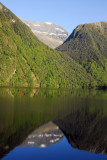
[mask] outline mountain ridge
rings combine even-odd
[[[65,29],[60,26],[55,24],[56,23],[48,22],[44,22],[46,21],[41,22],[31,21],[24,20],[20,18],[22,21],[23,22],[27,25],[38,38],[41,41],[50,47],[54,49],[60,45],[68,38],[69,34]]]
[[[98,23],[93,23],[81,25],[78,25],[71,34],[68,38],[62,45],[57,48],[57,51],[59,51],[63,52],[68,55],[76,61],[76,62],[80,64],[86,69],[87,73],[90,73],[93,77],[93,78],[97,80],[97,86],[107,86],[107,22],[96,22]]]
[[[7,86],[28,87],[28,86],[35,87],[43,87],[62,88],[87,87],[91,84],[93,87],[95,84],[95,82],[93,78],[88,74],[86,72],[81,65],[77,64],[74,60],[67,55],[58,52],[50,48],[41,42],[33,33],[27,25],[26,25],[8,9],[0,3],[2,7],[0,11],[0,66],[0,86]]]

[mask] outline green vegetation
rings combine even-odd
[[[26,87],[30,86],[40,88],[38,87],[65,88],[77,88],[84,87],[107,86],[107,56],[106,52],[107,36],[107,23],[103,22],[83,25],[79,25],[73,32],[64,44],[60,46],[57,50],[63,52],[58,52],[48,47],[38,40],[36,36],[32,33],[28,26],[27,26],[10,11],[0,3],[1,7],[0,12],[0,86],[18,86],[22,87],[22,86]]]
[[[68,55],[72,58],[78,63],[80,64],[86,69],[87,73],[91,74],[91,75],[97,82],[97,86],[107,86],[107,23],[105,22],[97,22],[99,23],[94,23],[90,24],[80,25],[77,27],[66,41],[64,44],[57,48],[58,51],[61,51]]]
[[[82,66],[78,64],[71,58],[69,56],[62,53],[58,53],[57,51],[53,50],[45,45],[36,38],[36,37],[31,31],[28,26],[27,26],[10,11],[5,7],[0,3],[0,5],[2,5],[2,9],[0,9],[0,86],[21,86],[19,87],[25,86],[40,87],[63,88],[69,88],[88,87],[89,85],[93,85],[93,87],[96,83],[93,79],[86,71]]]

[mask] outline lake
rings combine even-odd
[[[51,160],[57,160],[61,159],[66,160],[72,159],[73,160],[107,160],[107,90],[98,90],[90,89],[92,90],[80,89],[75,90],[57,89],[59,90],[51,89],[46,89],[24,88],[0,88],[0,159],[3,160],[44,160],[42,159]]]

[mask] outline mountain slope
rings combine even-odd
[[[67,55],[60,53],[57,52],[45,45],[41,42],[38,39],[25,24],[10,11],[0,3],[0,86],[24,86],[45,87],[57,87],[55,88],[64,87],[82,87],[82,86],[86,87],[93,83],[93,85],[94,85],[92,77],[86,73],[85,68],[84,70],[82,66],[78,64],[71,58]]]
[[[53,23],[47,22],[40,22],[30,21],[22,20],[21,18],[22,22],[23,22],[27,25],[29,26],[32,31],[38,38],[40,40],[44,43],[50,47],[54,49],[55,48],[62,44],[67,38],[68,38],[69,34],[66,30],[59,26]]]
[[[97,85],[100,86],[107,86],[107,23],[105,22],[99,22],[95,23],[82,25],[77,26],[77,27],[64,43],[59,47],[56,49],[59,51],[61,51],[67,54],[71,57],[77,62],[83,66],[87,71],[89,73],[97,80]]]

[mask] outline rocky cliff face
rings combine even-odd
[[[52,48],[55,48],[62,44],[67,38],[68,38],[69,34],[66,30],[59,26],[53,23],[47,22],[40,22],[30,21],[26,21],[21,19],[24,23],[30,27],[32,31],[39,39],[40,40],[47,45]]]

